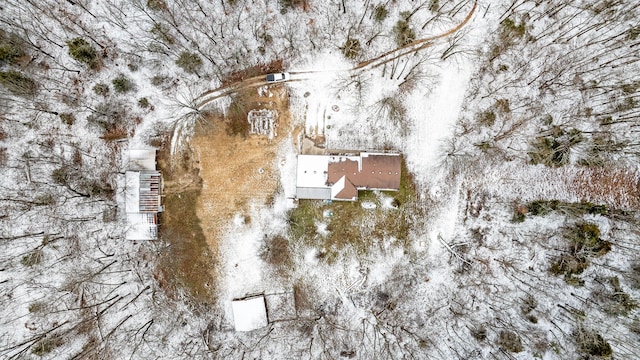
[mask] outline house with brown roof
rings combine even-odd
[[[312,199],[333,200],[354,201],[358,199],[358,190],[374,190],[397,191],[400,185],[401,165],[401,155],[396,153],[375,153],[363,152],[357,155],[298,155],[296,178],[296,198],[301,199]]]

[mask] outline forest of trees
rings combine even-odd
[[[636,358],[640,341],[640,231],[637,128],[640,124],[639,9],[634,2],[593,0],[547,2],[524,0],[476,3],[472,1],[236,0],[5,0],[0,10],[0,358],[110,359],[114,358],[255,359],[307,358],[407,359]],[[460,115],[429,179],[406,164],[412,181],[394,205],[401,213],[376,222],[395,231],[375,231],[356,223],[369,238],[366,249],[348,243],[333,257],[318,252],[311,267],[305,262],[310,244],[323,235],[294,227],[306,219],[299,213],[254,214],[289,226],[286,231],[264,230],[262,256],[271,286],[295,289],[297,318],[248,333],[235,333],[222,296],[203,303],[183,288],[168,287],[157,266],[174,249],[163,240],[139,243],[124,240],[125,225],[121,209],[123,154],[129,144],[166,148],[178,114],[189,110],[200,93],[222,86],[232,73],[281,60],[287,69],[328,51],[338,54],[355,69],[337,80],[333,90],[355,116],[349,124],[335,124],[331,130],[342,137],[333,143],[344,148],[391,148],[407,153],[416,125],[409,99],[438,89],[437,70],[467,62],[474,65]],[[379,55],[454,27],[474,8],[473,17],[463,29],[377,63],[366,63]],[[445,238],[431,231],[446,210],[456,215],[454,234]],[[290,92],[294,104],[306,95]],[[212,290],[225,294],[222,280]],[[469,34],[482,27],[480,40]],[[364,139],[361,129],[375,129]]]

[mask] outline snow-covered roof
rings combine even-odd
[[[128,170],[156,170],[156,149],[133,149],[129,151]]]
[[[125,237],[128,240],[153,240],[157,239],[157,226],[155,223],[155,214],[127,213],[127,219],[128,225]]]
[[[304,188],[327,188],[327,175],[329,160],[330,157],[325,155],[299,155],[297,161],[298,161],[297,165],[296,180],[297,187]]]
[[[235,331],[251,331],[268,325],[265,300],[263,295],[262,295],[252,297],[243,299],[232,300],[232,307],[234,320]]]
[[[139,172],[135,171],[127,171],[125,174],[125,205],[127,213],[139,213],[140,179]]]

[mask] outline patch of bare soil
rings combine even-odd
[[[197,129],[192,145],[200,166],[200,176],[202,180],[202,189],[196,204],[196,212],[210,249],[216,254],[221,236],[236,214],[243,216],[245,222],[249,222],[248,208],[251,203],[257,206],[269,205],[279,187],[279,180],[277,151],[282,142],[292,132],[289,109],[288,93],[283,85],[275,85],[270,88],[271,97],[262,97],[254,90],[244,93],[242,101],[235,101],[242,104],[242,111],[236,112],[229,111],[230,116],[239,117],[232,119],[213,114],[208,116],[206,124]],[[267,136],[247,134],[248,127],[238,134],[237,125],[230,131],[229,124],[246,121],[246,113],[253,109],[275,109],[278,113],[276,134],[271,141]]]
[[[234,84],[243,80],[249,78],[267,73],[279,72],[283,71],[283,64],[282,60],[276,60],[269,63],[256,65],[252,67],[245,69],[241,71],[237,71],[229,74],[223,79],[222,87]]]

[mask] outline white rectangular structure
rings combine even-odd
[[[265,300],[263,295],[261,295],[243,299],[232,300],[232,306],[234,321],[234,326],[236,331],[250,331],[264,327],[268,324]]]
[[[126,239],[131,240],[155,240],[158,236],[158,219],[157,214],[163,211],[161,203],[162,177],[161,173],[156,170],[156,149],[138,149],[136,150],[130,150],[128,154],[128,169],[125,173],[124,195],[125,199],[125,211],[127,215],[127,230],[125,234]]]

